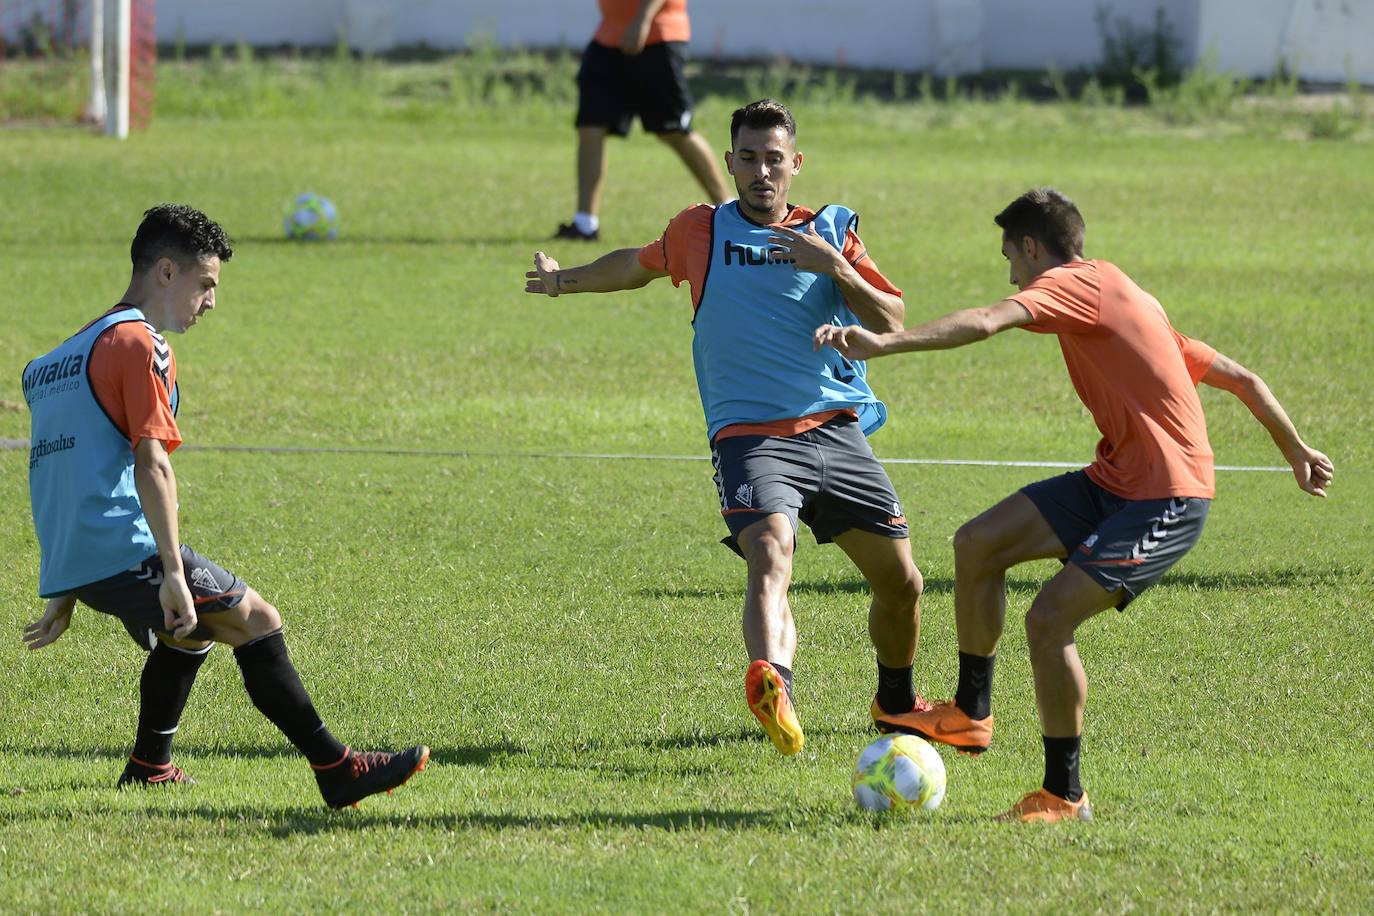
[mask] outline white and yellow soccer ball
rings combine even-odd
[[[933,811],[942,803],[946,789],[946,770],[942,759],[933,746],[917,736],[902,734],[888,734],[870,743],[860,755],[852,779],[853,796],[860,806],[870,811]]]
[[[318,194],[308,192],[299,195],[287,205],[284,221],[284,230],[288,238],[299,241],[310,241],[329,240],[337,237],[339,229],[339,219],[336,207],[328,198]]]

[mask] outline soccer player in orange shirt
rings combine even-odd
[[[215,306],[222,266],[234,253],[222,228],[197,209],[165,204],[146,211],[131,245],[132,279],[120,302],[53,350],[32,360],[23,372],[23,390],[31,412],[30,495],[41,554],[38,591],[47,602],[43,616],[24,628],[22,638],[31,650],[52,644],[68,630],[77,601],[119,619],[135,642],[148,653],[140,679],[140,708],[134,747],[116,787],[162,786],[196,782],[171,761],[171,744],[197,674],[214,642],[230,645],[251,702],[301,751],[313,768],[324,802],[336,809],[399,786],[425,765],[430,749],[420,745],[401,752],[355,751],[339,742],[321,720],[288,655],[280,612],[247,583],[179,541],[177,486],[169,455],[183,442],[175,419],[179,398],[175,357],[163,332],[184,333]]]
[[[707,141],[692,128],[693,102],[684,72],[685,48],[691,34],[686,0],[599,0],[601,22],[583,54],[578,74],[579,103],[575,121],[577,130],[577,206],[572,222],[559,226],[554,238],[590,241],[598,240],[600,202],[606,174],[606,136],[627,136],[636,115],[646,131],[655,135],[676,153],[713,203],[724,203],[731,195]]]
[[[1045,750],[1044,783],[998,819],[1055,821],[1068,818],[1091,819],[1091,807],[1078,775],[1086,679],[1073,636],[1084,621],[1110,607],[1124,608],[1197,543],[1214,493],[1213,457],[1196,388],[1198,381],[1234,393],[1270,433],[1304,491],[1323,498],[1335,472],[1330,458],[1306,445],[1263,380],[1230,358],[1173,330],[1159,303],[1110,262],[1083,258],[1084,221],[1072,201],[1056,190],[1035,187],[996,216],[1015,294],[991,306],[959,311],[906,330],[878,334],[859,327],[819,326],[813,335],[816,348],[831,346],[850,359],[962,346],[1014,327],[1057,336],[1074,386],[1102,434],[1094,462],[1085,469],[1031,484],[964,524],[955,535],[955,605],[959,646],[959,678],[955,698],[930,709],[876,718],[880,730],[913,733],[975,755],[986,750],[992,737],[991,686],[994,660],[1005,622],[1005,572],[1017,563],[1059,557],[1065,565],[1033,598],[1025,623]]]

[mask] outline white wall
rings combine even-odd
[[[877,67],[944,74],[1003,68],[1088,67],[1100,60],[1102,47],[1095,11],[1102,6],[1114,20],[1127,19],[1144,29],[1153,28],[1156,8],[1162,8],[1180,43],[1181,60],[1188,65],[1212,48],[1220,69],[1267,77],[1280,59],[1308,79],[1344,81],[1348,70],[1363,82],[1374,83],[1374,0],[928,0],[690,0],[693,33],[691,57],[767,58],[781,54],[797,62]],[[171,42],[179,35],[191,43],[332,45],[344,27],[354,47],[375,51],[422,43],[435,48],[465,48],[478,37],[504,47],[581,49],[598,20],[595,0],[501,0],[497,3],[452,0],[157,0],[157,28],[160,41]]]
[[[1214,50],[1222,70],[1232,69],[1250,76],[1266,76],[1274,73],[1278,62],[1307,79],[1329,82],[1343,82],[1351,75],[1364,84],[1374,83],[1374,0],[1201,0],[1197,39],[1200,51]]]

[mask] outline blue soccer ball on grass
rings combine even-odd
[[[308,241],[331,240],[337,237],[339,229],[339,221],[336,207],[327,197],[311,192],[307,192],[299,195],[288,205],[284,220],[284,230],[288,238],[299,241]]]

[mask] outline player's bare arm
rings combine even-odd
[[[25,626],[21,637],[29,649],[37,649],[53,643],[67,631],[77,598],[69,595],[52,598],[47,601],[44,615],[40,619]]]
[[[177,510],[178,503],[176,479],[164,444],[156,438],[142,438],[135,448],[135,485],[147,522],[156,542],[163,567],[163,581],[159,589],[159,597],[164,613],[164,624],[176,639],[184,638],[195,629],[198,622],[193,599],[186,582],[181,556]]]
[[[1302,440],[1290,418],[1261,377],[1232,359],[1219,352],[1201,381],[1213,387],[1228,391],[1240,399],[1268,432],[1292,468],[1299,487],[1310,494],[1324,498],[1334,478],[1334,464],[1326,455],[1310,447]]]
[[[815,347],[832,346],[847,358],[861,360],[895,353],[953,348],[977,342],[1008,329],[1030,323],[1032,316],[1020,303],[1011,298],[990,306],[961,310],[908,329],[888,333],[876,334],[863,328],[826,325],[817,328],[813,336]]]
[[[638,248],[627,248],[611,252],[588,264],[570,268],[560,268],[558,262],[541,251],[535,252],[534,269],[526,272],[525,292],[556,297],[565,293],[610,292],[639,288],[668,273],[647,269],[638,261]]]
[[[642,53],[646,45],[653,21],[667,0],[644,0],[635,18],[631,20],[622,37],[621,48],[622,53],[628,56],[634,56]]]
[[[793,261],[793,269],[821,274],[831,277],[862,326],[876,332],[899,331],[902,327],[905,315],[905,305],[901,297],[876,289],[863,278],[835,247],[817,232],[814,223],[807,223],[804,232],[782,226],[773,227],[777,233],[769,238],[770,243],[786,249]]]

